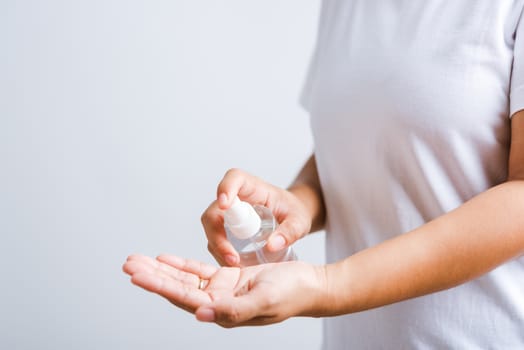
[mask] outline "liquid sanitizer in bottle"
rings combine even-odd
[[[271,233],[277,228],[277,222],[269,208],[257,205],[253,206],[246,202],[241,201],[236,196],[231,207],[224,213],[224,225],[228,239],[239,253],[241,266],[249,266],[264,263],[282,262],[296,260],[297,258],[292,248],[288,247],[276,252],[269,252],[266,246],[267,240]]]

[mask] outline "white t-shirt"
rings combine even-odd
[[[459,206],[467,200],[506,179],[510,131],[510,115],[524,107],[524,23],[520,23],[524,0],[344,0],[324,0],[322,6],[317,44],[301,100],[310,113],[318,168],[327,208],[326,246],[328,262],[338,261],[356,252],[413,229]],[[471,282],[449,290],[367,311],[324,320],[324,349],[524,349],[524,258],[520,257]]]

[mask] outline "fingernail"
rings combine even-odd
[[[286,241],[283,236],[279,235],[277,235],[272,238],[271,239],[269,243],[270,244],[270,248],[275,251],[283,249],[286,245]]]
[[[227,204],[227,199],[228,199],[226,194],[225,193],[221,193],[218,198],[219,205],[224,206]]]
[[[229,254],[225,256],[225,260],[228,265],[233,266],[234,266],[238,264],[238,257],[234,255]]]
[[[201,308],[199,309],[198,309],[195,315],[196,315],[197,320],[204,322],[213,322],[215,319],[215,314],[213,309],[209,308]]]

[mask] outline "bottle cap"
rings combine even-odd
[[[240,201],[237,196],[233,199],[233,203],[229,209],[227,209],[224,215],[224,223],[235,237],[242,239],[247,239],[255,235],[261,229],[261,218],[250,204],[246,202]]]

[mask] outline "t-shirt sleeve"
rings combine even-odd
[[[317,26],[317,31],[315,43],[312,53],[310,57],[309,65],[306,71],[305,77],[299,99],[299,103],[306,111],[311,112],[312,105],[312,101],[314,97],[314,90],[318,77],[317,73],[319,69],[319,58],[321,51],[322,39],[325,35],[327,23],[327,19],[325,13],[325,4],[323,1],[321,4],[320,14]]]
[[[311,105],[313,92],[313,88],[317,67],[317,48],[315,48],[311,56],[308,68],[307,67],[306,73],[301,92],[300,91],[299,102],[300,104],[306,111],[311,112]]]
[[[515,35],[514,52],[510,91],[510,116],[513,116],[517,112],[524,109],[524,22],[522,16],[517,26]]]

